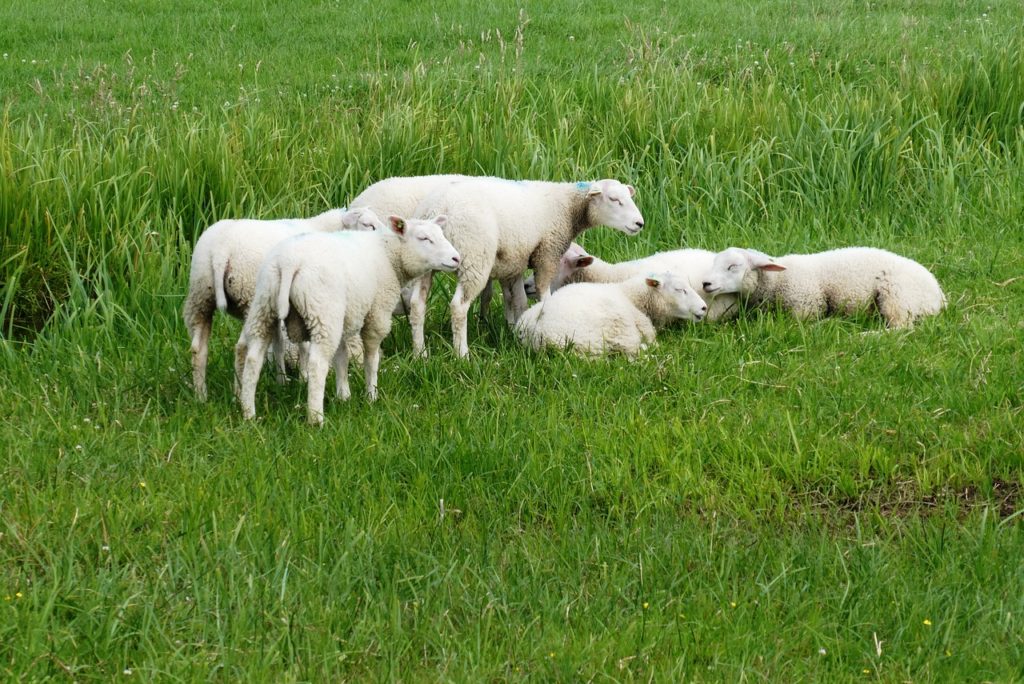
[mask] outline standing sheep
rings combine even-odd
[[[749,249],[729,248],[716,255],[712,267],[703,282],[704,290],[714,294],[735,293],[752,305],[779,304],[800,319],[816,318],[832,313],[850,314],[875,307],[890,328],[910,327],[918,317],[937,314],[946,305],[946,298],[933,274],[919,263],[885,250],[862,247],[850,247],[812,254],[792,254],[775,259],[761,252]]]
[[[665,271],[688,274],[691,285],[708,305],[707,321],[719,321],[734,317],[736,313],[736,295],[722,294],[716,297],[704,291],[702,285],[703,277],[712,267],[715,253],[707,250],[691,248],[659,252],[650,256],[628,261],[613,263],[607,262],[587,253],[575,241],[562,257],[558,274],[552,284],[552,291],[567,283],[576,282],[607,283],[620,282],[643,273]],[[527,279],[527,292],[533,289],[531,280]]]
[[[477,178],[458,174],[439,174],[422,176],[392,177],[378,181],[369,186],[351,201],[350,206],[371,208],[379,215],[388,215],[411,216],[422,200],[430,194],[456,181]],[[394,316],[408,316],[411,311],[411,303],[418,294],[419,280],[403,289],[402,297],[395,309]],[[512,313],[512,304],[515,288],[522,289],[522,282],[503,286],[503,294],[506,319],[510,320]],[[489,281],[480,296],[480,317],[484,318],[489,308],[493,290]]]
[[[608,225],[633,236],[645,225],[641,213],[633,202],[634,188],[615,180],[573,183],[558,183],[538,181],[509,181],[491,178],[468,178],[455,181],[426,197],[416,211],[416,216],[427,217],[445,213],[449,218],[445,233],[464,257],[457,272],[458,283],[451,305],[453,345],[459,357],[467,357],[469,352],[466,324],[469,305],[493,277],[512,289],[515,296],[513,320],[517,320],[526,307],[525,293],[512,287],[531,263],[534,268],[537,287],[543,301],[550,293],[549,286],[557,271],[560,257],[579,234],[593,226]],[[429,273],[420,285],[418,296],[413,298],[410,315],[415,352],[425,354],[423,322],[431,278]]]
[[[215,309],[240,319],[244,318],[254,293],[257,273],[266,254],[281,241],[296,235],[309,232],[328,232],[342,230],[383,230],[384,225],[373,211],[365,209],[332,209],[314,217],[303,219],[256,220],[252,219],[227,219],[216,222],[202,233],[193,250],[188,291],[183,308],[183,315],[191,343],[193,382],[198,398],[203,402],[207,398],[206,375],[210,334]],[[283,352],[279,350],[279,376],[283,374]]]
[[[308,418],[311,423],[322,424],[325,381],[332,358],[335,366],[337,395],[346,400],[350,397],[347,369],[348,359],[346,339],[359,334],[363,344],[363,361],[368,399],[375,400],[381,341],[390,331],[393,309],[400,296],[401,285],[432,270],[454,271],[460,262],[459,254],[443,235],[444,215],[431,220],[407,220],[390,216],[391,229],[374,233],[310,234],[292,238],[274,248],[261,267],[253,300],[235,350],[236,373],[241,380],[240,400],[245,419],[255,416],[255,389],[268,345],[283,325],[310,342],[307,363],[308,397]]]
[[[632,357],[655,339],[656,328],[676,318],[699,321],[705,316],[707,305],[683,274],[665,272],[655,275],[639,276],[617,283],[583,283],[569,285],[553,293],[548,299],[533,306],[522,316],[516,326],[520,339],[536,350],[544,346],[565,347],[571,345],[581,354],[595,356],[608,352],[620,352]]]

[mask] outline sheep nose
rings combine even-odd
[[[644,221],[642,220],[637,220],[635,223],[638,229],[642,229],[644,225]]]
[[[703,288],[706,289],[707,289],[711,287],[712,283],[708,281],[704,281],[703,284]]]
[[[453,262],[457,264],[460,263],[460,257],[458,256],[453,256],[452,258]]]
[[[701,311],[704,312],[708,311],[707,310],[707,306],[705,305],[701,307]]]

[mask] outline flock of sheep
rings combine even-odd
[[[255,416],[255,389],[265,358],[272,352],[279,380],[283,380],[287,361],[297,364],[308,383],[308,419],[322,424],[326,377],[333,363],[338,397],[349,399],[348,357],[362,355],[368,399],[376,399],[380,347],[395,315],[409,315],[415,354],[426,355],[423,324],[434,271],[455,272],[458,283],[450,306],[453,344],[459,356],[468,356],[467,321],[470,304],[480,297],[482,314],[488,310],[494,280],[500,282],[506,320],[530,347],[568,346],[588,356],[618,351],[632,357],[655,339],[655,329],[673,320],[721,320],[735,315],[740,299],[750,305],[777,305],[802,318],[875,309],[890,327],[906,327],[919,317],[938,313],[947,301],[935,277],[919,263],[884,250],[856,247],[773,258],[751,249],[730,248],[717,254],[701,249],[680,249],[613,265],[586,253],[574,240],[588,228],[605,225],[634,236],[645,224],[634,200],[635,189],[616,180],[563,183],[451,175],[391,178],[375,183],[353,199],[348,210],[334,209],[309,219],[222,220],[209,227],[195,244],[184,314],[191,341],[194,386],[199,398],[205,401],[209,335],[215,309],[245,320],[235,351],[236,389],[246,419]],[[528,309],[528,290],[540,301]]]

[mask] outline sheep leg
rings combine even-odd
[[[380,347],[382,340],[390,333],[392,318],[388,315],[376,315],[372,313],[366,321],[360,335],[363,345],[363,363],[367,397],[370,402],[375,401],[377,397],[378,372],[380,360]]]
[[[275,362],[275,381],[279,384],[285,384],[287,381],[285,351],[285,344],[286,334],[283,321],[279,321],[276,333],[273,338],[272,344],[273,354]]]
[[[479,317],[481,321],[486,320],[489,311],[493,293],[492,282],[489,280],[487,284],[481,292],[479,299]]]
[[[525,280],[521,274],[516,278],[502,283],[506,322],[512,327],[525,312],[528,304],[525,289]]]
[[[302,381],[308,381],[308,361],[310,345],[309,341],[303,341],[298,344],[298,361],[300,377]]]
[[[235,348],[236,360],[236,370],[241,363],[242,368],[239,398],[244,418],[248,420],[255,417],[255,391],[270,340],[268,335],[257,335],[249,336],[248,331],[244,331]]]
[[[534,266],[534,283],[540,301],[545,301],[551,294],[551,285],[557,273],[561,255],[565,250],[553,250],[542,245],[534,254],[531,260]]]
[[[467,332],[468,311],[471,303],[477,298],[484,286],[488,281],[492,263],[487,263],[480,269],[460,271],[458,285],[450,305],[453,341],[453,345],[458,356],[464,358],[468,357],[469,352]]]
[[[199,401],[203,402],[207,401],[206,370],[208,361],[209,341],[212,324],[212,315],[208,317],[197,317],[193,319],[191,327],[191,347],[193,378],[193,384]]]
[[[414,283],[409,312],[409,319],[411,327],[414,355],[425,358],[429,355],[425,345],[424,330],[426,306],[432,283],[433,272],[429,272]]]
[[[327,376],[330,365],[329,359],[334,356],[334,351],[322,340],[311,344],[308,360],[307,411],[307,418],[310,424],[322,426],[324,418],[324,396]]]
[[[900,298],[890,290],[891,286],[886,282],[887,287],[879,288],[875,298],[875,303],[878,311],[889,328],[894,329],[913,327],[914,318],[910,311],[900,305]]]
[[[381,340],[374,338],[370,339],[364,339],[364,373],[367,395],[367,399],[371,402],[376,401],[378,394],[377,389],[379,365],[380,361],[380,346]]]
[[[344,401],[350,400],[351,394],[348,375],[349,352],[348,354],[348,340],[343,340],[339,346],[334,358],[334,366],[336,378],[336,396]]]

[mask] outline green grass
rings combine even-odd
[[[1024,350],[1024,70],[1019,2],[678,3],[533,2],[517,7],[468,3],[178,4],[60,4],[47,0],[12,9],[0,27],[0,230],[0,670],[7,679],[101,680],[131,676],[172,680],[697,680],[1010,681],[1024,678],[1024,502]],[[260,383],[255,424],[243,423],[230,391],[237,321],[215,320],[207,406],[192,399],[187,338],[180,317],[191,245],[205,226],[222,217],[297,215],[340,204],[381,177],[444,171],[572,180],[613,176],[633,181],[648,227],[635,239],[601,228],[585,235],[587,250],[614,260],[679,246],[750,245],[775,254],[863,243],[904,253],[933,269],[950,298],[949,310],[907,332],[887,332],[872,318],[801,323],[773,312],[749,312],[734,324],[676,327],[644,359],[595,361],[520,349],[498,314],[470,326],[471,361],[451,357],[445,300],[452,282],[441,278],[428,317],[429,361],[413,359],[404,321],[386,342],[378,404],[355,401],[328,403],[322,431],[305,426],[302,385]]]

